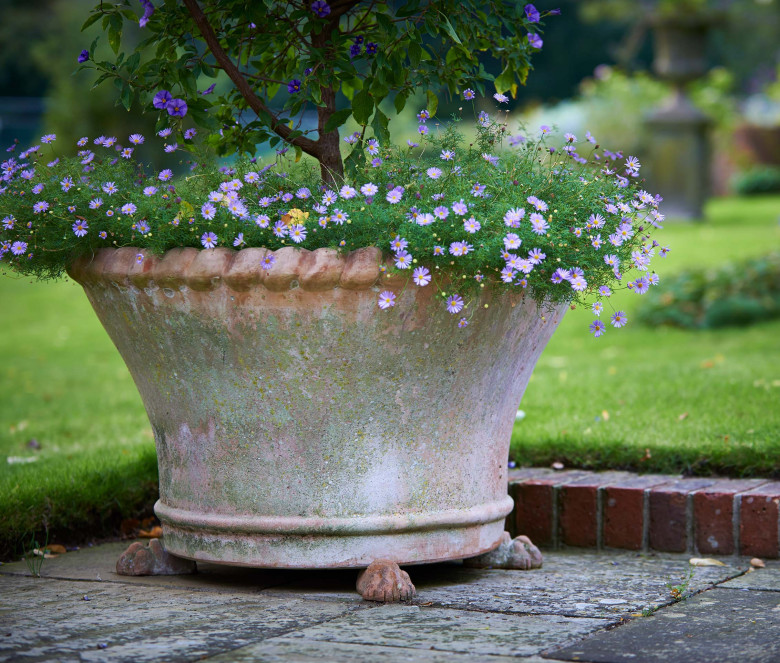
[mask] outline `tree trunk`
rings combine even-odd
[[[339,133],[338,128],[328,132],[324,132],[324,127],[335,111],[335,90],[322,86],[321,95],[324,105],[318,108],[318,127],[319,137],[316,143],[319,151],[317,157],[320,163],[322,180],[324,184],[333,185],[340,183],[344,175],[344,168],[340,150]]]

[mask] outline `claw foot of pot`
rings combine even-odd
[[[543,559],[542,555],[538,548],[532,543],[528,537],[522,535],[512,539],[508,532],[504,532],[500,545],[494,550],[476,557],[465,559],[463,565],[473,568],[482,568],[505,569],[528,570],[542,567]]]
[[[132,543],[117,561],[116,574],[130,576],[161,575],[174,575],[196,573],[196,562],[175,556],[166,551],[158,539],[152,538],[147,547],[139,542]]]
[[[415,596],[416,590],[410,579],[409,574],[399,568],[398,563],[388,560],[377,560],[372,563],[364,570],[360,572],[357,581],[357,590],[365,600],[384,602],[393,602],[409,600]]]

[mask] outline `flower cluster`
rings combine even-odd
[[[123,145],[113,136],[79,140],[77,157],[56,157],[54,135],[44,136],[38,144],[0,164],[0,257],[16,270],[45,277],[59,275],[76,256],[106,246],[136,246],[160,253],[179,245],[204,248],[255,246],[353,249],[377,245],[387,253],[386,275],[408,275],[407,288],[433,288],[461,328],[473,317],[481,288],[525,291],[539,302],[593,302],[592,333],[598,338],[607,328],[601,317],[615,288],[623,287],[642,295],[659,280],[649,268],[652,257],[668,253],[648,233],[662,221],[658,198],[640,187],[638,159],[599,149],[590,135],[583,145],[591,151],[581,157],[576,136],[566,133],[561,150],[547,145],[549,128],[544,127],[535,135],[512,136],[507,142],[516,148],[496,149],[508,135],[506,127],[481,114],[476,144],[465,148],[455,125],[429,128],[430,112],[419,113],[421,145],[413,141],[403,150],[381,145],[378,140],[348,137],[362,152],[356,178],[325,186],[310,169],[300,166],[295,174],[284,172],[285,158],[263,165],[251,160],[220,168],[192,164],[192,175],[176,178],[170,169],[150,173],[132,159],[133,148],[146,138],[132,133]],[[166,129],[157,134],[180,151],[193,137],[191,129],[179,136]],[[395,307],[397,292],[380,288],[377,307],[385,312]],[[622,310],[604,316],[617,329],[627,322]],[[262,267],[272,269],[274,254],[268,254]],[[628,279],[631,269],[640,275]]]

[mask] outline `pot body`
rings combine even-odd
[[[152,424],[159,462],[160,498],[155,507],[169,552],[191,559],[260,567],[301,568],[362,567],[379,558],[408,564],[474,556],[497,546],[513,503],[507,495],[507,454],[515,413],[535,363],[564,312],[564,306],[545,313],[520,293],[493,301],[488,291],[469,308],[482,307],[463,330],[432,291],[380,275],[378,249],[361,249],[344,257],[327,248],[311,252],[288,248],[276,252],[277,263],[267,272],[259,268],[266,249],[216,250],[174,249],[161,258],[126,248],[101,250],[92,261],[79,260],[69,272],[79,281],[134,378]],[[382,312],[376,304],[379,290],[395,290],[396,307]]]

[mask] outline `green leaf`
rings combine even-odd
[[[133,92],[129,85],[125,85],[122,89],[120,96],[120,99],[125,109],[129,111],[132,104],[133,96]]]
[[[427,109],[432,117],[436,114],[438,107],[438,99],[436,94],[430,90],[426,91],[428,102]]]
[[[457,44],[461,45],[462,43],[449,20],[446,15],[440,12],[443,19],[442,24],[445,30]]]
[[[85,30],[96,22],[101,18],[102,14],[98,12],[95,12],[85,21],[81,28],[81,32]]]
[[[369,119],[373,111],[374,106],[374,102],[368,90],[364,89],[353,96],[352,103],[352,113],[359,124],[364,125],[368,124]]]
[[[390,142],[390,135],[388,127],[389,119],[378,107],[371,125],[375,135],[382,144],[386,144]]]
[[[422,49],[419,43],[414,41],[409,44],[408,49],[408,55],[411,66],[414,68],[418,67],[420,63],[422,55]]]
[[[120,47],[121,37],[121,30],[116,30],[113,26],[108,29],[108,40],[111,47],[115,54],[119,54],[118,53]]]
[[[408,95],[404,92],[400,92],[396,94],[394,101],[394,105],[397,113],[401,113],[406,104],[407,98]]]
[[[511,89],[513,85],[516,88],[514,71],[511,64],[508,62],[501,74],[494,81],[497,93],[503,93]]]
[[[322,130],[326,133],[330,132],[344,124],[352,114],[352,108],[338,110],[329,118]]]

